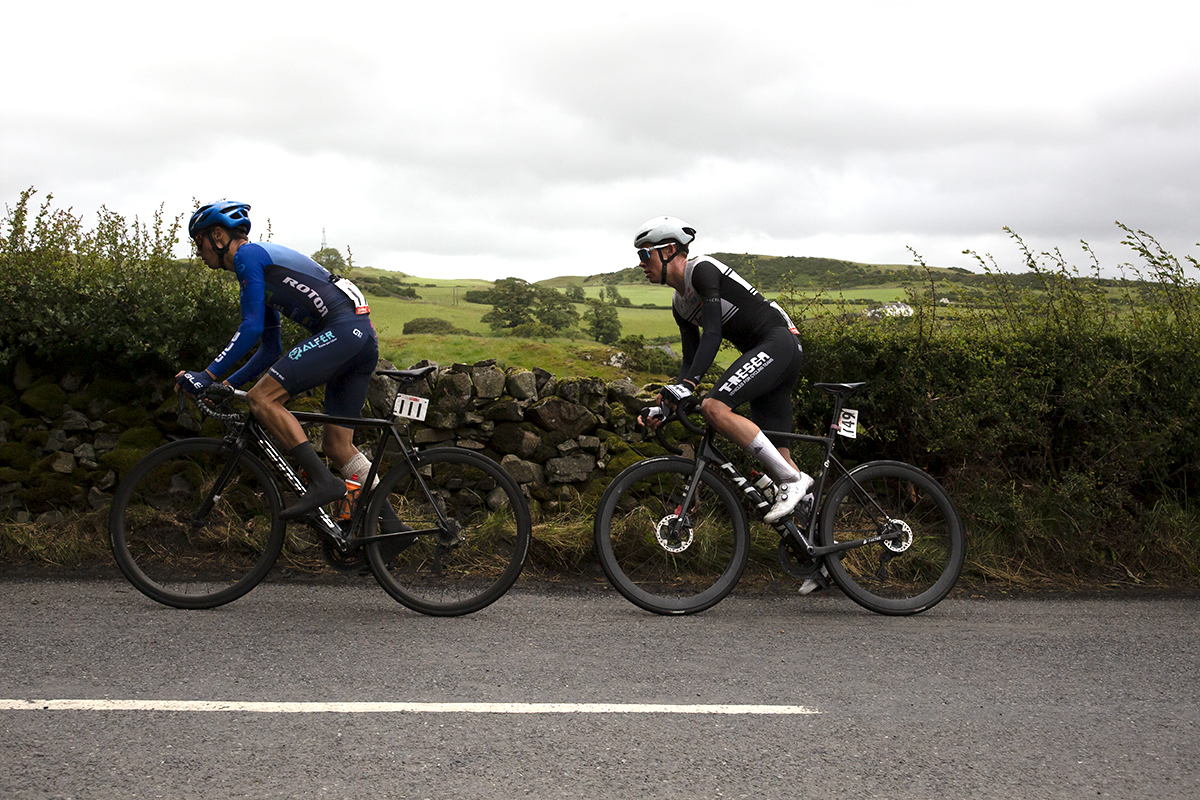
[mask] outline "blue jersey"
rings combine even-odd
[[[241,324],[228,345],[207,369],[219,379],[261,339],[262,345],[251,360],[228,381],[237,387],[264,371],[281,353],[280,317],[287,317],[315,334],[344,317],[368,313],[369,309],[361,294],[349,280],[335,277],[312,259],[292,249],[271,243],[244,243],[238,249],[234,258],[234,268],[240,287]]]

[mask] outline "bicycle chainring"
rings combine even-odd
[[[668,552],[677,554],[683,552],[689,548],[694,540],[694,529],[676,514],[670,514],[663,518],[656,526],[655,537],[661,547]]]
[[[790,575],[796,578],[802,579],[810,577],[817,572],[820,567],[820,562],[800,550],[799,546],[791,542],[789,538],[781,538],[777,551],[777,558],[782,568]]]
[[[329,535],[321,535],[321,552],[326,563],[335,570],[341,572],[352,572],[360,570],[366,564],[362,548],[356,548],[348,552],[343,552]]]
[[[913,532],[910,526],[902,520],[890,519],[884,527],[882,535],[896,537],[887,539],[883,543],[886,548],[895,553],[903,553],[911,547],[913,540]]]

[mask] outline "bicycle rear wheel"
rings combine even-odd
[[[159,602],[181,609],[213,608],[241,597],[265,577],[282,549],[286,528],[279,516],[282,501],[267,468],[249,453],[236,454],[222,439],[188,439],[161,446],[139,461],[126,475],[115,492],[109,516],[110,539],[114,557],[123,574],[139,591]]]
[[[840,479],[829,492],[821,510],[820,533],[822,546],[890,534],[892,539],[824,557],[832,579],[850,598],[867,609],[885,615],[911,615],[931,608],[950,592],[963,569],[966,547],[966,533],[954,503],[938,482],[922,470],[902,462],[880,461],[864,464]]]
[[[382,588],[400,603],[416,611],[435,616],[456,616],[475,612],[493,603],[515,583],[524,565],[531,542],[531,519],[528,505],[517,484],[493,459],[462,448],[435,448],[416,455],[417,475],[405,463],[388,472],[373,491],[368,510],[367,536],[376,535],[384,503],[389,503],[399,519],[415,532],[398,543],[385,540],[369,541],[364,548],[372,571]],[[440,522],[439,510],[446,521]]]
[[[711,470],[705,469],[686,515],[681,507],[696,464],[689,459],[664,457],[645,460],[622,472],[610,485],[600,500],[594,530],[595,545],[602,566],[610,582],[624,597],[645,610],[661,614],[687,614],[701,612],[725,598],[740,578],[749,557],[749,534],[745,513],[729,486]]]

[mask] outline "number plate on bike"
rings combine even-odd
[[[838,434],[848,438],[856,438],[858,417],[859,411],[850,409],[843,409],[839,422],[838,430]]]
[[[428,410],[429,400],[421,397],[398,394],[394,404],[394,414],[398,417],[420,421],[424,421]]]

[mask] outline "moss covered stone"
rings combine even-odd
[[[132,428],[122,433],[118,439],[118,448],[127,448],[142,449],[148,451],[166,442],[162,434],[156,427],[141,427],[139,428]]]
[[[151,416],[148,410],[143,406],[131,404],[118,407],[105,414],[105,421],[112,423],[124,428],[136,429],[151,426]]]
[[[143,457],[149,453],[151,449],[139,449],[128,447],[118,447],[100,456],[99,461],[101,467],[115,471],[118,476],[123,476]]]
[[[8,442],[0,445],[0,464],[20,470],[27,470],[35,460],[34,454],[28,446],[19,442]]]
[[[108,400],[118,404],[134,401],[146,394],[146,390],[138,386],[135,382],[111,378],[97,378],[85,387],[82,392],[77,395],[85,405],[93,400]]]
[[[55,474],[46,474],[28,484],[20,493],[21,499],[36,507],[59,504],[69,500],[76,494],[75,488],[70,481],[63,476]]]
[[[21,394],[21,403],[40,416],[50,418],[56,418],[62,414],[64,406],[67,401],[67,393],[55,383],[49,380],[43,379]]]

